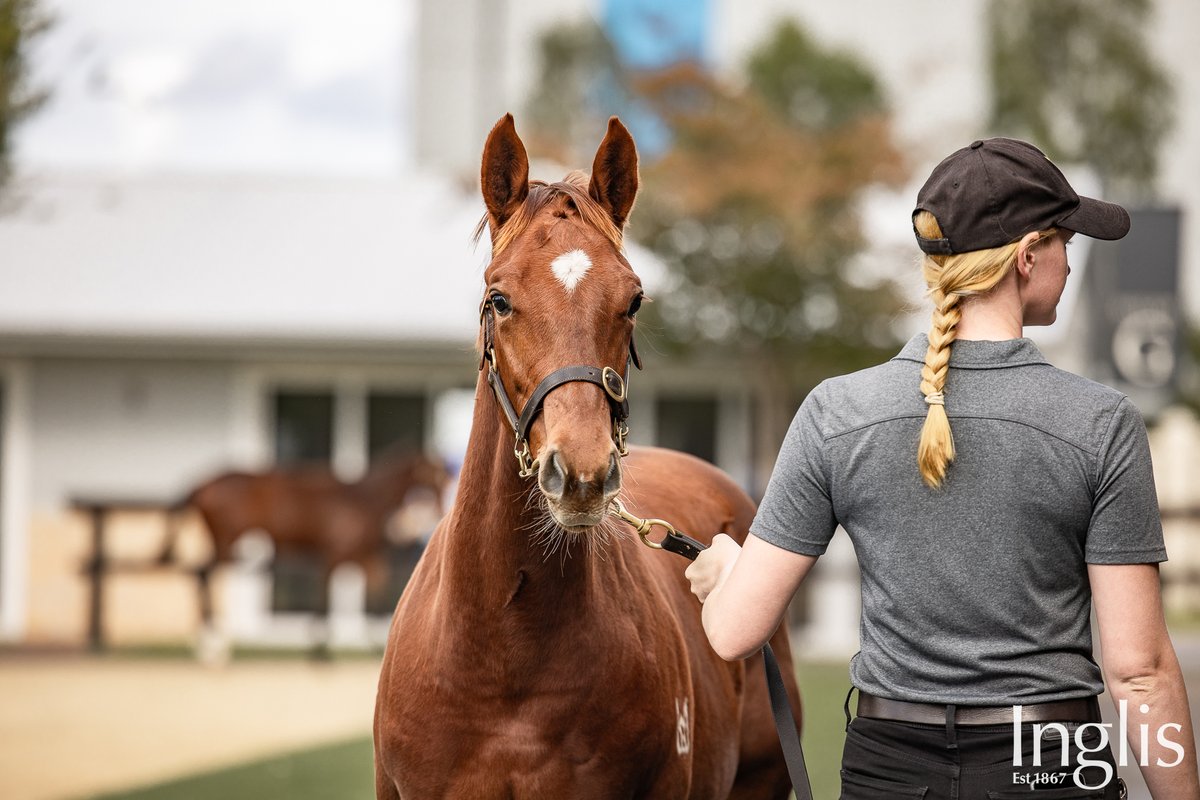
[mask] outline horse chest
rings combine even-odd
[[[686,797],[691,775],[695,701],[679,651],[643,652],[651,644],[640,640],[625,642],[628,649],[606,648],[592,652],[572,639],[534,657],[506,663],[503,638],[496,639],[491,659],[483,653],[469,666],[448,650],[443,659],[426,660],[418,671],[401,670],[406,690],[390,692],[387,749],[402,788],[407,783],[413,797]]]
[[[559,797],[608,799],[624,797],[687,798],[692,766],[690,750],[677,748],[678,719],[650,720],[666,731],[667,735],[654,735],[644,730],[644,709],[635,708],[639,698],[630,696],[621,698],[601,697],[592,702],[572,702],[564,698],[531,698],[520,703],[493,701],[440,718],[436,724],[427,723],[391,750],[402,797],[485,798],[536,798]],[[597,686],[595,694],[603,696],[606,690]]]

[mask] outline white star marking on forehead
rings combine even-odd
[[[576,286],[584,277],[590,268],[592,262],[583,250],[577,249],[558,256],[551,264],[551,268],[555,276],[563,285],[569,293],[573,292]]]

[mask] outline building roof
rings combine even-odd
[[[411,174],[388,180],[167,175],[133,176],[72,174],[29,179],[19,187],[17,207],[0,218],[0,339],[156,338],[193,340],[429,342],[458,343],[474,341],[487,245],[472,246],[471,234],[483,211],[477,190],[433,174]],[[641,275],[661,270],[652,254],[630,243],[627,256]]]

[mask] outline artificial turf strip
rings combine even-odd
[[[273,800],[277,798],[291,800],[374,800],[373,748],[370,735],[334,744],[300,751],[134,790],[98,796],[93,800]]]
[[[374,800],[372,740],[367,736],[321,747],[309,749],[131,791],[104,795],[92,800],[275,800]],[[839,769],[845,723],[842,706],[849,683],[846,664],[801,663],[796,667],[803,700],[803,744],[814,795],[819,798],[836,797],[840,789]]]

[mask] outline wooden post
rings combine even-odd
[[[130,571],[143,572],[165,568],[158,560],[138,561],[114,559],[109,556],[106,545],[107,533],[107,523],[111,514],[116,512],[133,511],[170,512],[173,504],[159,500],[144,498],[124,498],[90,494],[73,496],[69,499],[70,507],[87,515],[91,523],[91,554],[83,564],[81,572],[89,579],[88,598],[87,646],[92,651],[101,652],[107,649],[104,627],[104,583],[111,571]]]
[[[97,504],[88,509],[92,524],[92,555],[87,570],[90,580],[90,597],[88,627],[88,647],[95,652],[102,652],[106,646],[103,629],[103,605],[104,595],[103,586],[107,563],[105,548],[105,521],[106,511],[104,507]]]

